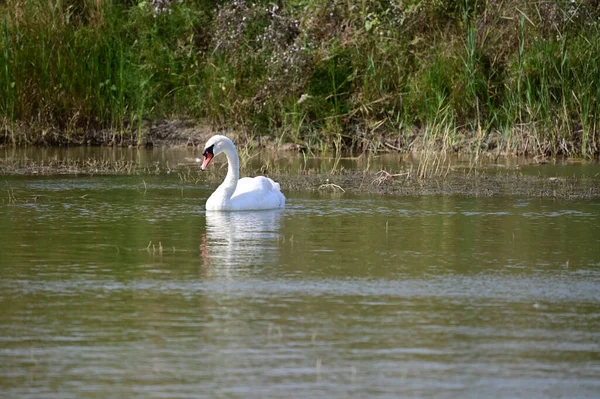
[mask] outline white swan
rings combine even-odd
[[[228,161],[228,171],[224,181],[213,193],[206,202],[206,210],[225,211],[234,211],[277,209],[285,207],[285,198],[280,189],[280,185],[269,178],[262,176],[252,178],[246,177],[239,180],[239,158],[234,143],[228,138],[221,135],[215,135],[208,140],[204,149],[201,169],[205,170],[213,157],[223,152],[226,156]]]

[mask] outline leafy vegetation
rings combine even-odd
[[[213,2],[205,0],[162,1],[70,0],[5,0],[0,6],[0,142],[13,143],[67,141],[81,142],[91,132],[105,131],[105,142],[143,142],[146,124],[159,119],[190,118],[217,128],[231,128],[252,135],[267,135],[319,149],[417,149],[430,148],[546,155],[598,156],[600,152],[600,7],[597,1],[515,1],[364,0],[356,2],[337,0],[294,0],[286,2],[240,1]]]

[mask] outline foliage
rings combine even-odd
[[[363,0],[357,3],[338,0],[297,0],[276,3],[238,0],[216,3],[204,0],[163,1],[69,0],[6,0],[0,7],[0,114],[4,135],[17,142],[12,125],[23,122],[41,130],[58,129],[75,138],[91,130],[111,129],[115,142],[127,137],[141,142],[143,121],[186,116],[208,122],[217,128],[235,128],[254,134],[280,135],[293,142],[320,142],[320,148],[357,146],[374,149],[382,139],[408,146],[422,135],[438,141],[453,136],[452,142],[475,150],[496,148],[505,152],[591,156],[600,154],[599,116],[600,112],[600,9],[596,1],[553,2],[405,0]]]

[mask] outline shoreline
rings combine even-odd
[[[494,161],[510,155],[502,152],[495,147],[473,151],[468,148],[445,149],[438,143],[431,143],[427,146],[414,145],[420,138],[414,138],[408,148],[398,148],[381,137],[378,151],[363,151],[362,154],[398,154],[399,159],[413,157],[412,161],[394,166],[394,171],[387,170],[374,171],[368,166],[356,169],[333,168],[328,174],[320,168],[297,170],[293,167],[287,171],[279,170],[277,166],[244,167],[242,173],[246,175],[266,174],[280,182],[282,190],[294,192],[317,192],[341,195],[389,195],[396,196],[455,195],[490,197],[495,196],[516,196],[571,199],[576,198],[591,199],[600,198],[600,172],[591,177],[574,177],[531,176],[522,173],[517,169],[503,169],[493,167]],[[65,144],[56,133],[42,135],[29,144],[13,146],[4,144],[4,148],[130,148],[134,151],[140,148],[167,149],[188,148],[200,151],[208,138],[217,133],[224,134],[234,139],[241,153],[248,157],[248,151],[263,151],[283,154],[306,153],[308,158],[318,158],[324,154],[307,147],[306,143],[279,143],[276,139],[266,136],[253,137],[232,131],[216,131],[191,120],[163,120],[146,127],[143,145],[137,146],[126,140],[107,143],[103,140],[115,136],[115,132],[90,132],[78,139],[71,135],[70,142]],[[218,168],[200,174],[194,168],[195,164],[190,161],[173,166],[156,164],[141,166],[139,162],[131,159],[96,159],[92,157],[77,159],[62,159],[54,158],[36,161],[26,157],[16,158],[0,158],[0,175],[40,176],[67,175],[137,175],[146,176],[177,173],[182,181],[186,183],[218,185],[223,177]],[[473,169],[455,166],[451,158],[456,155],[491,160],[490,165],[480,165]],[[551,163],[560,157],[530,156],[531,164]],[[575,164],[582,161],[574,158]]]
[[[340,151],[344,153],[404,153],[426,151],[442,152],[459,154],[484,154],[496,156],[527,156],[545,163],[547,159],[570,156],[569,151],[552,155],[539,149],[543,147],[548,147],[548,143],[539,142],[531,132],[521,130],[511,136],[522,136],[518,143],[513,145],[507,143],[500,132],[494,131],[481,134],[474,132],[463,131],[450,142],[436,136],[429,136],[427,130],[410,129],[400,132],[384,132],[369,136],[359,135],[355,137],[340,135],[337,143],[331,139],[326,141],[308,137],[303,138],[293,137],[286,133],[274,132],[269,135],[256,135],[234,129],[218,129],[196,119],[160,119],[151,123],[147,122],[136,134],[131,127],[120,132],[113,129],[81,131],[65,131],[54,128],[43,128],[22,124],[14,124],[11,131],[5,126],[0,132],[0,148],[13,147],[19,148],[28,147],[50,148],[75,147],[168,148],[187,147],[201,148],[213,134],[223,134],[232,139],[238,148],[263,149],[274,151],[283,151],[304,152],[316,154]],[[600,153],[586,159],[600,160]]]

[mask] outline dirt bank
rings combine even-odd
[[[231,138],[240,146],[250,145],[254,148],[263,148],[298,151],[304,146],[290,143],[281,143],[268,136],[253,136],[232,130],[216,130],[208,125],[189,119],[163,120],[150,123],[145,123],[139,132],[135,132],[130,128],[126,128],[124,133],[114,130],[79,130],[68,131],[57,129],[40,128],[35,126],[20,124],[0,127],[0,147],[13,146],[68,147],[86,146],[125,147],[202,147],[213,134],[224,134]]]
[[[26,124],[14,124],[10,126],[1,126],[0,131],[0,146],[14,145],[19,146],[31,145],[36,146],[111,146],[134,147],[175,146],[198,146],[205,142],[215,131],[194,121],[185,119],[176,120],[160,120],[150,123],[145,123],[139,131],[128,126],[124,126],[124,131],[112,130],[85,130],[81,129],[67,130],[55,128],[43,128]]]

